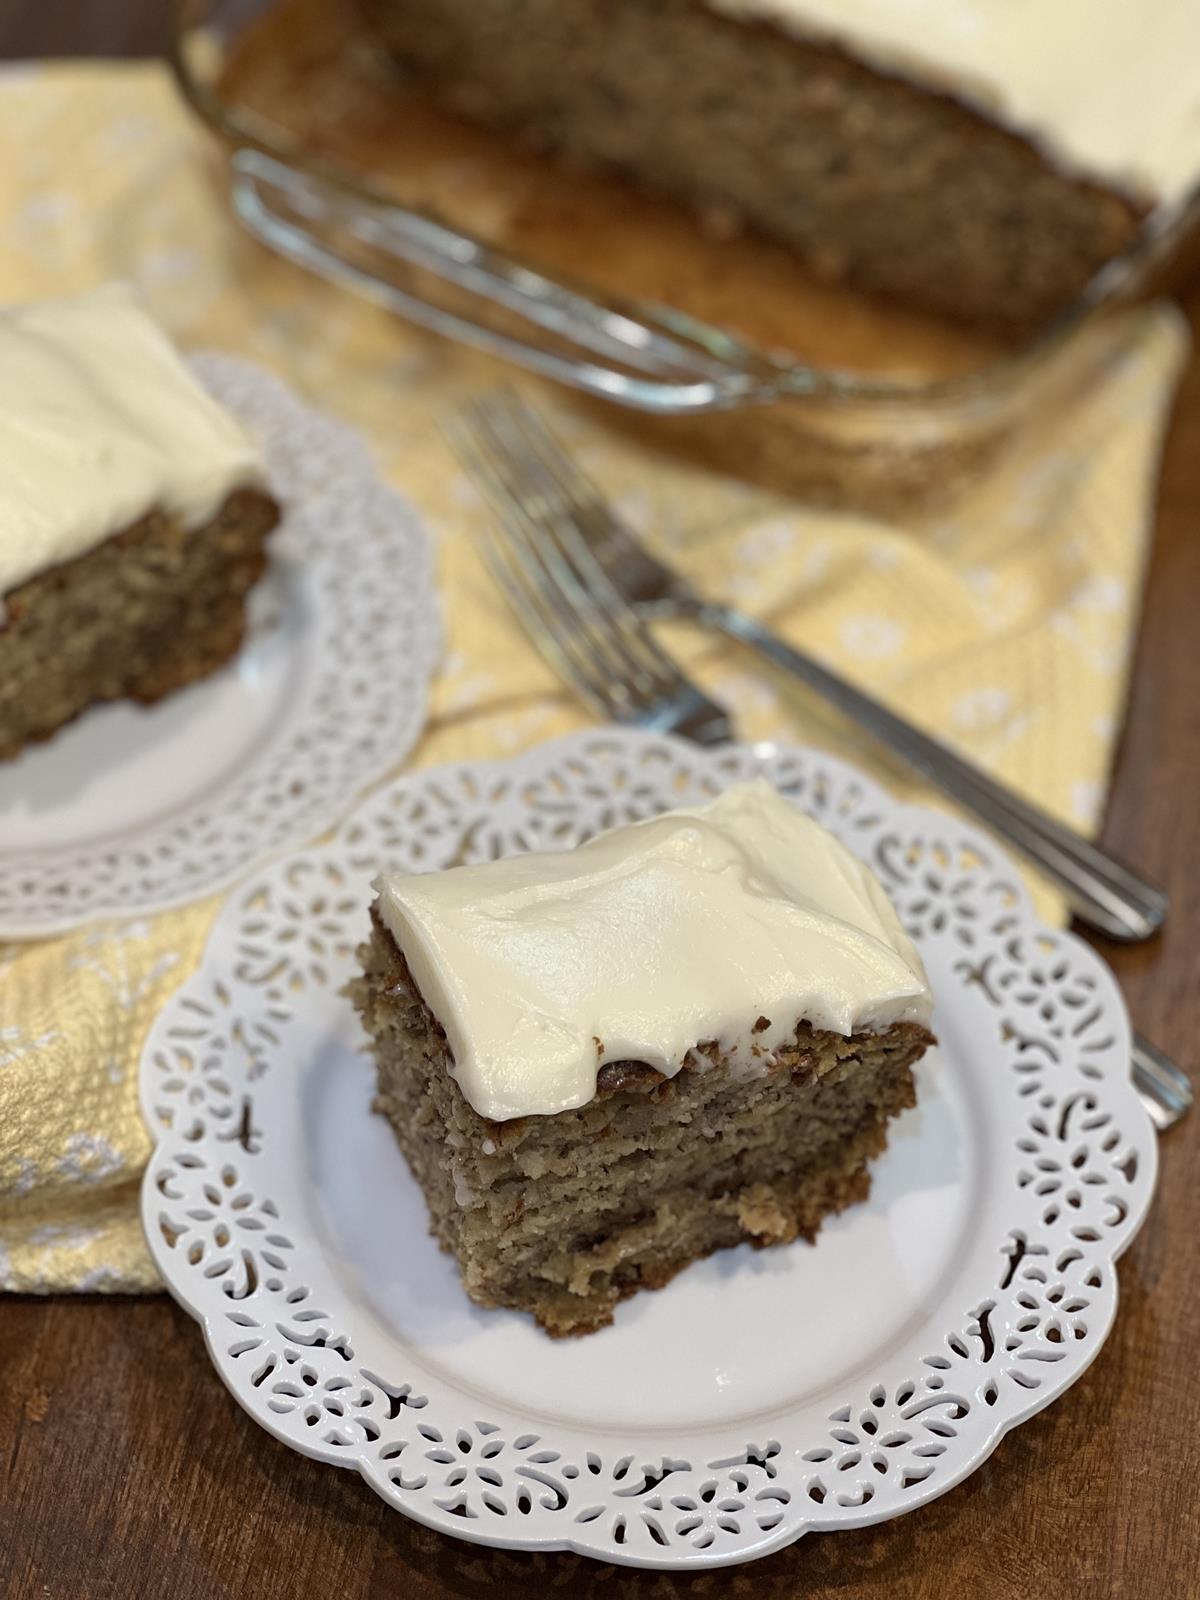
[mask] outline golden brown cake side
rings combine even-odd
[[[669,1080],[640,1062],[610,1062],[599,1069],[596,1098],[574,1110],[497,1122],[478,1115],[453,1079],[445,1034],[420,996],[391,934],[376,916],[370,940],[359,951],[364,973],[349,990],[372,1045],[378,1073],[377,1109],[386,1115],[427,1201],[433,1234],[457,1260],[467,1292],[478,1304],[527,1310],[553,1336],[588,1333],[609,1323],[618,1302],[642,1288],[658,1288],[694,1260],[746,1240],[757,1247],[815,1237],[823,1218],[868,1195],[868,1162],[885,1148],[887,1121],[916,1102],[911,1067],[932,1040],[926,1028],[902,1022],[879,1034],[839,1035],[798,1024],[794,1039],[758,1072],[732,1071],[713,1045]]]
[[[246,595],[265,567],[265,540],[280,518],[276,502],[264,491],[248,487],[231,493],[214,516],[201,527],[185,527],[181,518],[156,510],[76,558],[38,574],[5,594],[0,625],[0,759],[12,758],[28,743],[47,738],[93,703],[128,698],[147,704],[218,669],[237,652],[244,632]]]
[[[514,133],[562,158],[616,171],[723,222],[738,221],[791,246],[824,274],[951,317],[1011,328],[1038,324],[1070,303],[1100,266],[1130,244],[1140,218],[1139,206],[1120,192],[1060,171],[1027,141],[952,98],[874,70],[832,46],[792,36],[764,22],[719,16],[697,0],[447,0],[433,8],[419,0],[357,0],[388,50],[418,88],[465,116]]]

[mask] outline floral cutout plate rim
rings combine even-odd
[[[344,815],[358,795],[405,759],[425,723],[430,682],[442,649],[430,543],[412,506],[380,481],[365,442],[352,429],[304,405],[275,378],[239,359],[210,353],[191,360],[200,381],[263,439],[271,483],[285,511],[270,541],[268,570],[249,597],[246,638],[237,657],[217,673],[146,708],[123,702],[92,708],[73,724],[0,768],[0,938],[39,937],[107,916],[139,916],[191,901],[227,885],[262,860],[322,833]]]
[[[568,737],[510,762],[466,763],[406,777],[365,800],[328,845],[301,850],[258,872],[226,902],[199,969],[162,1011],[147,1040],[139,1073],[143,1112],[156,1145],[143,1179],[142,1217],[153,1256],[172,1293],[203,1325],[208,1355],[237,1400],[276,1438],[321,1461],[353,1468],[396,1509],[450,1535],[509,1549],[566,1549],[631,1566],[686,1568],[746,1562],[813,1531],[864,1525],[914,1510],[978,1468],[1008,1431],[1060,1396],[1098,1353],[1117,1307],[1116,1260],[1147,1214],[1156,1174],[1156,1138],[1129,1082],[1129,1023],[1112,977],[1088,946],[1036,922],[1014,868],[985,836],[945,815],[899,805],[857,772],[821,753],[770,746],[702,751],[661,736],[609,730]],[[940,1046],[920,1065],[918,1106],[895,1123],[868,1201],[827,1222],[815,1246],[725,1251],[619,1308],[614,1326],[581,1340],[549,1342],[527,1318],[470,1306],[449,1261],[428,1238],[423,1202],[382,1119],[371,1114],[371,1070],[344,988],[366,929],[371,877],[382,867],[420,871],[520,850],[569,846],[605,827],[697,800],[759,773],[830,828],[879,872],[931,971]]]

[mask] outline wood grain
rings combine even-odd
[[[99,56],[146,56],[161,53],[166,47],[175,0],[0,0],[0,60],[58,57]]]
[[[355,1476],[303,1460],[268,1437],[238,1408],[203,1358],[196,1326],[167,1299],[0,1299],[0,1594],[11,1600],[251,1600],[307,1595],[352,1600],[518,1597],[544,1590],[589,1600],[724,1596],[834,1600],[878,1594],[892,1600],[1074,1600],[1077,1596],[1169,1600],[1200,1594],[1200,1512],[1196,1495],[1200,1394],[1195,1347],[1200,1321],[1200,1115],[1163,1139],[1161,1189],[1149,1222],[1121,1264],[1121,1315],[1097,1362],[1062,1402],[1018,1430],[970,1480],[921,1511],[874,1529],[812,1538],[746,1569],[682,1576],[602,1568],[569,1556],[523,1557],[479,1550],[413,1526],[384,1506]],[[1104,837],[1174,890],[1172,921],[1156,946],[1108,950],[1140,1027],[1193,1068],[1200,1025],[1200,803],[1200,708],[1195,681],[1200,611],[1200,362],[1193,361],[1181,390],[1166,451],[1142,637]],[[81,5],[0,0],[0,55],[109,53],[152,48],[162,36],[163,0],[97,0]],[[1200,331],[1200,288],[1186,304],[1194,330]]]

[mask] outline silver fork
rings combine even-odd
[[[685,734],[709,745],[733,737],[729,716],[700,692],[654,642],[646,618],[676,617],[706,624],[751,644],[809,684],[1019,849],[1062,888],[1079,916],[1118,938],[1144,937],[1162,922],[1167,897],[1094,845],[1025,801],[881,705],[731,608],[705,600],[640,545],[524,401],[509,393],[466,406],[452,440],[500,515],[497,530],[476,532],[485,560],[514,610],[552,665],[603,715],[618,721]],[[1193,1098],[1189,1078],[1156,1047],[1135,1034],[1132,1061],[1135,1084],[1158,1128],[1169,1127],[1189,1109]]]
[[[728,742],[735,736],[727,711],[700,691],[657,643],[646,625],[590,559],[581,571],[563,544],[545,537],[548,507],[539,503],[536,487],[515,476],[502,430],[493,429],[485,417],[466,414],[462,428],[451,430],[452,442],[498,512],[500,521],[491,529],[473,528],[473,535],[488,568],[519,619],[552,666],[605,719],[652,730],[677,733],[705,746]]]
[[[643,546],[556,441],[536,412],[518,394],[509,391],[475,402],[471,415],[509,452],[508,476],[519,492],[536,493],[541,521],[559,531],[575,568],[620,594],[646,620],[682,619],[719,631],[757,650],[822,697],[1026,857],[1061,890],[1077,917],[1111,938],[1131,942],[1149,937],[1160,929],[1168,907],[1167,894],[1100,847],[1057,820],[808,655],[801,653],[737,607],[702,596]]]

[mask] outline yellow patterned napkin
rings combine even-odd
[[[804,510],[742,485],[640,452],[548,394],[568,439],[634,522],[715,592],[727,594],[954,742],[1048,808],[1087,828],[1098,820],[1125,688],[1163,420],[1187,344],[1181,318],[1164,306],[1137,313],[1105,332],[1105,380],[1042,430],[1035,452],[1006,463],[945,518],[914,527]],[[507,755],[587,722],[514,626],[472,553],[464,530],[478,504],[440,438],[436,423],[449,401],[500,375],[488,362],[423,335],[267,256],[230,223],[214,154],[157,66],[62,66],[0,69],[0,302],[71,292],[118,275],[136,280],[152,308],[186,345],[227,348],[277,370],[300,391],[363,428],[374,444],[382,470],[418,503],[438,548],[450,647],[417,763]],[[29,945],[0,946],[0,1285],[17,1290],[152,1289],[157,1281],[136,1220],[137,1183],[149,1148],[135,1100],[138,1051],[152,1015],[195,966],[220,901],[212,898],[182,910]],[[729,646],[682,631],[674,641],[708,687],[734,709],[743,733],[824,745],[871,769],[875,752]]]

